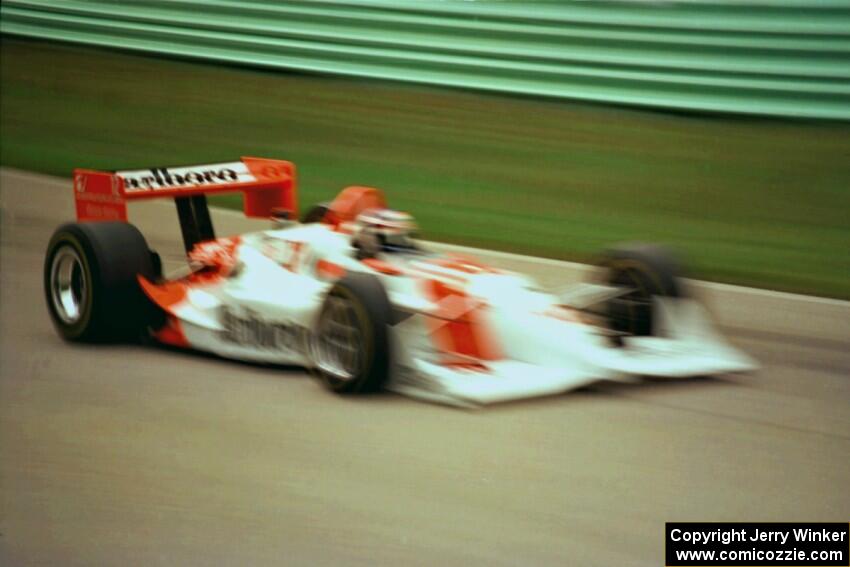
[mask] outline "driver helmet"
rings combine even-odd
[[[367,209],[356,216],[353,238],[355,247],[359,249],[362,255],[373,256],[378,252],[390,252],[408,250],[415,248],[413,241],[417,230],[417,226],[412,216],[405,212],[388,209]]]

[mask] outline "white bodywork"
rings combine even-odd
[[[323,271],[329,265],[345,270],[374,273],[382,282],[398,319],[391,331],[392,369],[387,389],[434,402],[468,406],[560,393],[601,380],[633,380],[641,375],[675,378],[750,370],[756,367],[751,359],[725,342],[713,329],[702,307],[692,299],[661,299],[655,307],[660,320],[654,337],[624,337],[622,346],[615,346],[608,330],[581,311],[564,305],[564,299],[538,289],[530,279],[516,274],[494,270],[475,262],[427,253],[386,253],[379,257],[386,269],[376,269],[357,259],[350,236],[319,223],[242,235],[235,245],[235,265],[228,275],[188,286],[184,299],[169,307],[191,347],[242,360],[312,366],[310,338],[326,295],[335,280]],[[475,310],[475,323],[487,337],[487,356],[480,359],[452,351],[440,337],[441,327]],[[430,286],[446,284],[459,293],[439,299],[425,290]]]

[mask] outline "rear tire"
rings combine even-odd
[[[349,273],[332,287],[322,308],[312,342],[312,355],[320,377],[328,388],[340,394],[368,393],[381,390],[389,377],[390,359],[389,331],[391,320],[391,308],[386,292],[378,279],[374,275],[359,273]]]
[[[615,331],[635,336],[648,336],[654,333],[654,297],[681,297],[685,294],[679,277],[679,265],[673,253],[660,245],[637,243],[618,246],[605,252],[599,265],[607,268],[606,278],[607,284],[632,288],[631,293],[607,301],[606,310],[610,327]]]
[[[111,342],[138,339],[149,326],[155,322],[158,312],[141,290],[137,280],[137,274],[155,281],[159,268],[155,261],[155,253],[150,251],[144,238],[137,228],[125,222],[98,222],[94,223],[71,223],[58,227],[48,245],[44,266],[44,289],[49,312],[54,325],[61,336],[68,341],[99,342]]]

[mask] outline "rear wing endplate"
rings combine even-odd
[[[246,217],[269,218],[273,216],[297,218],[297,205],[295,165],[287,161],[260,158],[242,157],[241,161],[182,167],[156,167],[147,169],[106,172],[83,169],[74,169],[74,190],[77,220],[82,221],[127,221],[127,202],[159,198],[175,198],[186,248],[189,251],[196,242],[215,238],[206,202],[206,194],[240,191],[243,195],[243,209]]]

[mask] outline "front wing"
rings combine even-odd
[[[415,357],[408,364],[400,365],[388,386],[391,391],[428,401],[466,407],[558,394],[603,381],[634,382],[645,376],[669,378],[681,378],[750,371],[757,368],[757,363],[724,340],[713,328],[703,307],[692,299],[659,299],[655,307],[660,317],[657,328],[659,336],[626,338],[622,347],[607,344],[592,337],[593,327],[586,326],[586,343],[578,348],[571,346],[558,364],[539,364],[514,360],[489,362],[483,367],[472,365],[445,365]],[[572,332],[571,337],[582,336]]]

